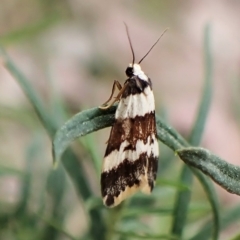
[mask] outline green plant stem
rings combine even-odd
[[[106,224],[107,224],[106,240],[110,240],[114,239],[115,232],[116,226],[116,225],[120,219],[123,213],[123,211],[126,205],[126,202],[121,203],[123,204],[117,206],[116,208],[110,209],[109,210],[108,220]]]
[[[233,223],[239,222],[240,218],[240,205],[238,205],[226,210],[222,213],[220,221],[221,229],[223,230],[225,229]],[[191,238],[188,240],[198,240],[209,239],[209,237],[211,234],[213,224],[212,220],[210,220],[206,223],[205,223],[203,227],[201,228],[199,232],[198,232]]]
[[[200,144],[208,114],[211,103],[212,93],[212,56],[210,48],[210,27],[208,24],[205,29],[204,38],[204,54],[205,72],[205,76],[204,87],[202,96],[201,101],[198,112],[197,117],[190,135],[189,141],[190,145],[196,146]],[[181,237],[183,232],[187,217],[189,202],[190,204],[191,191],[184,191],[180,190],[182,191],[178,191],[175,204],[173,217],[174,215],[172,230],[172,234]],[[193,180],[193,171],[198,176],[198,172],[193,169],[190,169],[187,165],[183,165],[180,180],[180,181],[186,185],[191,189]],[[218,239],[218,228],[214,228],[213,239]],[[202,179],[204,184],[206,188],[210,187],[199,174],[198,177]],[[214,205],[212,210],[216,213],[216,205]],[[217,215],[215,217],[217,222],[219,222]],[[209,199],[211,202],[212,198],[211,195]],[[216,196],[214,200],[217,200]]]

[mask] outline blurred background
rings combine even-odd
[[[203,40],[206,23],[211,25],[211,49],[213,56],[213,94],[212,103],[201,146],[207,148],[228,162],[239,165],[240,153],[240,39],[240,2],[235,0],[226,1],[222,0],[202,1],[193,0],[177,1],[167,0],[129,1],[35,0],[1,0],[0,13],[0,43],[43,100],[49,113],[60,126],[68,118],[82,110],[98,106],[107,100],[111,92],[113,80],[118,80],[123,84],[126,79],[125,70],[132,59],[130,48],[125,31],[124,22],[128,25],[137,61],[141,58],[165,29],[169,28],[158,44],[141,65],[144,72],[152,79],[155,96],[157,114],[164,112],[166,119],[178,132],[187,137],[195,120],[204,82]],[[66,172],[59,170],[60,174],[52,180],[52,167],[51,140],[41,124],[32,107],[17,82],[0,61],[0,239],[75,239],[84,236],[89,226],[87,210],[91,204],[80,198],[74,185]],[[97,203],[100,199],[100,187],[99,182],[101,165],[110,128],[91,134],[72,146],[89,177],[89,184]],[[231,194],[216,186],[222,208],[239,204],[239,197]],[[199,183],[195,181],[193,200],[200,206],[204,208],[205,195]],[[175,159],[171,164],[168,177],[177,180],[182,162]],[[160,188],[157,192],[164,202],[174,203],[174,189],[162,191]],[[233,234],[233,230],[240,227],[239,222],[222,232],[221,239],[226,239]],[[56,101],[66,110],[66,118],[59,117]],[[56,191],[61,192],[61,203],[57,203],[52,194]],[[163,228],[170,220],[161,220]],[[163,156],[167,155],[168,150],[163,147]],[[189,236],[194,233],[190,229],[185,235]],[[60,221],[53,217],[56,212]]]

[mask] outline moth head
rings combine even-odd
[[[128,77],[131,77],[135,75],[135,76],[139,75],[140,72],[142,72],[140,65],[135,63],[134,64],[130,63],[125,72]]]

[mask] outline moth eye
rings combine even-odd
[[[134,76],[133,75],[133,68],[131,67],[127,67],[126,71],[125,72],[128,77]]]

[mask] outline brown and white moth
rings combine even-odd
[[[115,115],[115,120],[112,127],[105,154],[102,168],[101,181],[101,191],[104,204],[108,207],[114,207],[139,190],[146,194],[150,194],[153,189],[156,178],[158,166],[159,150],[157,139],[157,135],[155,113],[155,104],[151,80],[141,69],[140,64],[160,39],[163,34],[160,37],[141,60],[135,64],[135,57],[127,26],[126,27],[127,34],[133,56],[133,60],[126,69],[126,74],[128,78],[125,82],[123,88],[118,81],[114,81],[111,97],[99,108],[106,109],[113,105],[116,101],[119,101]],[[119,90],[117,97],[110,103],[117,86]]]

